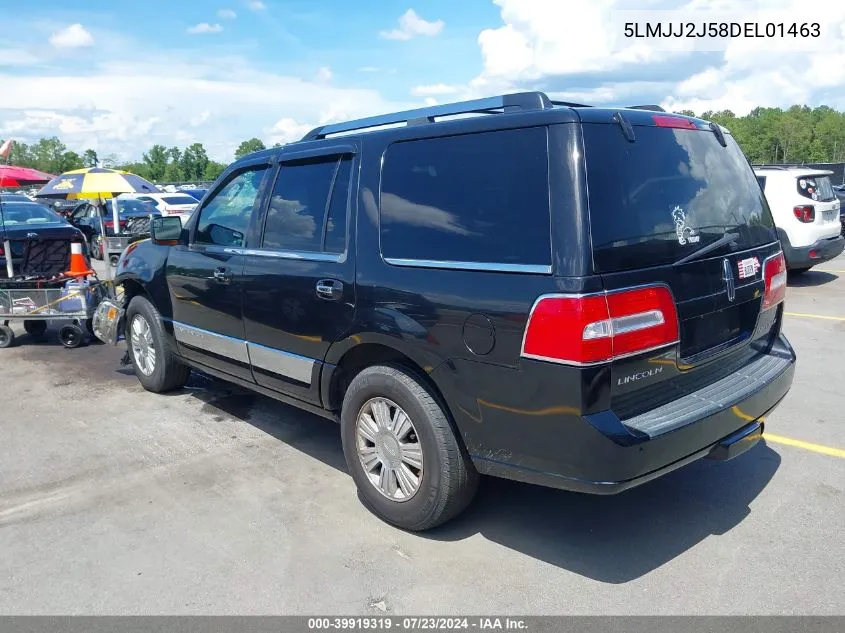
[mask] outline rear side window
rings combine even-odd
[[[266,219],[262,247],[267,249],[313,252],[325,251],[339,253],[345,251],[346,237],[348,197],[352,157],[329,157],[282,164],[274,187]]]
[[[798,192],[804,197],[815,201],[828,202],[835,200],[836,198],[829,175],[821,175],[815,176],[811,175],[799,178],[797,181]]]
[[[551,260],[547,138],[545,128],[525,128],[396,143],[387,150],[383,165],[380,202],[381,252],[386,259],[397,259],[494,264],[549,265]]]
[[[617,124],[583,124],[586,160],[594,266],[598,273],[669,264],[719,239],[727,232],[738,233],[739,239],[723,248],[738,250],[766,244],[776,239],[770,212],[755,175],[732,136],[726,134],[727,147],[722,147],[712,132],[642,126],[635,127],[636,141],[628,142]]]

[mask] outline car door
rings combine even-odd
[[[319,377],[329,346],[347,331],[352,322],[355,306],[354,267],[350,207],[358,168],[357,149],[353,144],[323,147],[320,154],[282,156],[263,219],[261,242],[246,252],[243,309],[249,353],[256,382],[263,386],[312,403],[320,403]]]
[[[260,161],[242,165],[228,175],[204,202],[195,219],[187,226],[189,237],[187,245],[172,247],[167,266],[167,281],[171,299],[174,334],[180,354],[193,361],[245,380],[253,381],[247,350],[241,308],[243,285],[244,248],[249,246],[252,227],[257,218],[270,164]]]

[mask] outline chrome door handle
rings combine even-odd
[[[343,283],[337,280],[325,279],[317,282],[316,287],[316,294],[323,299],[335,301],[339,300],[343,294]]]
[[[232,278],[231,274],[227,272],[225,268],[216,268],[211,277],[218,283],[227,284],[231,282]]]

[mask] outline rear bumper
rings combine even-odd
[[[818,240],[813,244],[809,246],[794,247],[790,245],[788,241],[781,240],[788,269],[808,268],[834,258],[841,254],[845,245],[845,238],[841,235],[831,238]]]
[[[794,374],[795,354],[785,337],[780,336],[770,353],[782,361],[780,369],[738,397],[709,412],[702,406],[702,416],[668,432],[652,436],[636,432],[626,426],[611,411],[589,416],[563,416],[557,419],[555,432],[550,433],[552,420],[522,419],[512,413],[509,425],[513,431],[507,449],[490,450],[492,442],[488,437],[482,450],[470,450],[474,463],[480,473],[556,488],[596,494],[614,494],[647,482],[701,458],[730,459],[744,452],[760,439],[765,419],[790,390]]]

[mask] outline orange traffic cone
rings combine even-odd
[[[71,244],[71,249],[70,268],[66,273],[67,276],[78,277],[86,277],[94,273],[89,266],[84,257],[82,249],[82,243],[74,241]]]

